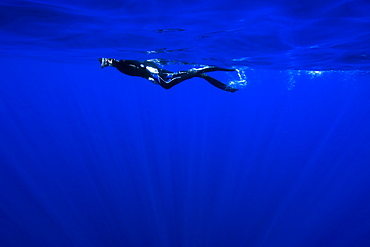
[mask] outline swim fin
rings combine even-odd
[[[233,88],[221,82],[216,79],[209,76],[203,73],[198,77],[200,77],[206,80],[211,84],[216,87],[225,91],[232,92],[232,93],[238,91],[238,89]]]

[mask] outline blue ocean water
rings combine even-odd
[[[363,247],[370,246],[370,49],[370,3],[366,1],[289,1],[139,1],[51,0],[17,1],[3,0],[0,4],[0,65],[0,247],[119,246],[204,247],[211,246],[300,247]],[[204,65],[213,65],[236,68],[239,73],[211,72],[216,78],[241,89],[233,94],[219,90],[200,78],[188,80],[168,90],[143,79],[122,74],[113,68],[100,69],[98,56],[140,60],[161,58],[164,67],[176,70]]]

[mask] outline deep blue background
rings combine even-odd
[[[344,82],[342,75],[330,74],[315,79],[302,75],[297,77],[296,85],[290,91],[282,80],[268,80],[269,76],[277,78],[273,72],[265,71],[266,80],[251,82],[245,89],[233,94],[223,92],[199,79],[190,80],[167,91],[142,79],[125,76],[110,68],[101,70],[97,62],[77,65],[62,64],[23,59],[3,61],[3,70],[1,90],[1,246],[366,246],[370,227],[369,144],[369,85],[366,76],[354,75]]]
[[[370,89],[368,69],[368,30],[362,29],[369,20],[364,14],[368,5],[364,1],[324,2],[320,9],[309,3],[293,4],[289,1],[251,3],[236,5],[214,4],[212,8],[173,20],[172,25],[163,25],[177,13],[163,11],[164,17],[146,22],[145,14],[158,13],[150,10],[191,9],[188,5],[175,2],[168,3],[153,1],[142,10],[133,2],[82,2],[74,5],[68,1],[53,1],[55,6],[19,1],[1,5],[2,23],[0,90],[0,247],[37,246],[148,246],[221,247],[225,246],[294,247],[331,246],[370,247]],[[113,55],[120,58],[145,58],[162,57],[175,60],[181,57],[182,61],[253,67],[244,69],[248,82],[246,87],[233,94],[214,88],[202,79],[191,79],[167,91],[143,79],[126,76],[111,68],[100,69],[97,57]],[[343,21],[335,24],[350,27],[344,35],[324,36],[329,27],[316,22],[332,20],[333,15]],[[103,33],[116,33],[110,25],[110,17],[119,22],[124,32],[116,32],[126,40],[110,38],[105,48]],[[163,47],[173,48],[185,35],[192,48],[161,53]],[[284,32],[296,37],[284,50],[272,45],[279,40],[286,44]],[[133,36],[125,36],[130,30],[140,37],[153,37],[153,43],[137,43]],[[299,30],[311,33],[312,22],[317,29],[317,36],[308,41]],[[191,6],[198,11],[202,6],[210,6],[212,2],[193,2]],[[245,22],[255,24],[254,28],[240,32],[233,30],[244,26]],[[297,69],[308,68],[312,69],[335,70],[319,74]],[[206,35],[210,29],[224,31],[199,39],[199,34]],[[247,46],[257,41],[268,40],[258,48]],[[134,5],[132,16],[122,10]],[[216,18],[222,13],[230,22],[223,22]],[[117,17],[127,20],[144,20],[140,23],[123,21]],[[198,25],[199,17],[209,21]],[[268,26],[278,20],[277,28]],[[310,43],[304,47],[298,40]],[[123,46],[121,41],[137,48]],[[352,32],[357,36],[346,39]],[[168,29],[156,32],[160,28]]]

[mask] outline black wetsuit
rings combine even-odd
[[[236,71],[233,69],[227,69],[211,66],[207,66],[202,68],[183,71],[173,72],[159,68],[155,63],[149,60],[143,61],[142,62],[135,60],[112,60],[112,66],[117,68],[121,72],[128,75],[133,76],[138,76],[149,80],[154,83],[159,85],[166,89],[170,88],[185,80],[197,77],[203,78],[216,87],[226,91],[234,92],[238,89],[232,88],[221,82],[205,74],[205,72],[222,71]]]

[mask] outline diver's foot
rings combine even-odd
[[[112,65],[113,59],[111,58],[100,58],[97,60],[99,60],[101,68],[107,67],[110,66],[114,66]]]

